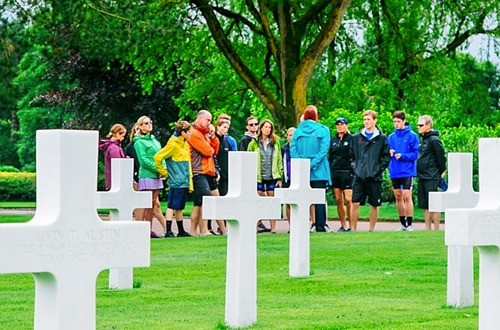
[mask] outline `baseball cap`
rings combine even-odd
[[[336,124],[340,123],[339,122],[347,125],[348,124],[348,120],[345,118],[341,117],[336,120]]]

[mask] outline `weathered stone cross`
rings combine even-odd
[[[34,329],[39,330],[92,330],[96,328],[95,291],[95,281],[101,271],[108,268],[149,266],[150,260],[149,224],[144,222],[104,222],[97,216],[96,207],[97,157],[98,131],[37,131],[37,210],[33,219],[25,224],[0,224],[0,273],[32,273],[35,279],[35,306]]]
[[[97,192],[96,201],[96,207],[110,209],[111,221],[133,221],[133,211],[137,208],[150,208],[152,203],[151,192],[147,191],[143,192],[138,192],[133,189],[133,173],[134,159],[112,159],[111,164],[111,189],[106,192]],[[109,272],[109,289],[131,289],[133,286],[133,268],[112,268]]]

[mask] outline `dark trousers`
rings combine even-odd
[[[315,224],[316,230],[317,232],[321,232],[325,231],[326,219],[326,204],[315,204],[315,219],[316,217]],[[310,181],[310,184],[311,188],[321,188],[325,191],[325,195],[326,195],[326,191],[327,181],[325,180],[323,181]]]

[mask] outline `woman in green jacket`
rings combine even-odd
[[[282,169],[283,168],[279,138],[275,135],[273,123],[267,119],[263,119],[259,125],[257,137],[249,143],[247,151],[258,152],[257,190],[260,196],[274,196],[274,189],[277,187],[281,187]],[[276,232],[276,221],[271,219],[270,224],[271,228],[270,230],[274,235]],[[258,227],[258,232],[267,231],[264,225],[259,222]]]
[[[143,116],[138,119],[137,124],[139,126],[141,134],[136,134],[134,137],[134,146],[140,165],[138,176],[139,180],[138,185],[139,191],[152,191],[152,206],[159,202],[158,201],[159,190],[164,188],[163,181],[160,177],[155,164],[154,159],[155,154],[161,149],[161,145],[151,133],[153,129],[153,122],[148,116]],[[144,214],[144,219],[150,222],[152,229],[153,207],[145,209]],[[151,238],[157,238],[161,237],[151,230]],[[165,221],[160,222],[163,228],[166,229]]]

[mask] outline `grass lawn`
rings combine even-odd
[[[311,276],[304,278],[289,278],[288,273],[288,256],[289,236],[285,234],[258,236],[258,323],[248,329],[385,329],[389,330],[478,329],[478,306],[458,309],[446,307],[446,250],[443,231],[417,231],[413,232],[362,232],[347,234],[311,233]],[[103,271],[97,279],[97,329],[157,330],[162,329],[224,329],[225,277],[226,237],[160,239],[152,240],[151,253],[151,267],[135,269],[135,280],[143,284],[140,288],[124,291],[112,291],[107,288],[108,271]],[[31,275],[0,275],[0,329],[33,329],[34,283]],[[10,222],[10,216],[3,216],[2,222]],[[477,252],[474,272],[477,280]]]
[[[395,204],[383,203],[379,210],[379,220],[386,221],[399,221]],[[0,209],[4,208],[35,208],[37,203],[33,202],[0,202]],[[337,214],[336,205],[328,205],[328,215],[330,219],[338,219]],[[368,219],[369,215],[370,207],[368,206],[361,206],[360,209],[360,219]],[[415,208],[414,213],[414,221],[423,221],[423,210],[421,209]],[[189,217],[191,213],[193,207],[192,202],[188,202],[185,209],[183,213],[187,217]],[[162,202],[162,209],[165,214],[166,208],[166,202]],[[109,213],[109,210],[99,210],[99,212],[104,213]]]

